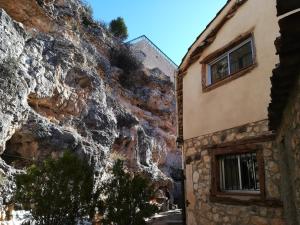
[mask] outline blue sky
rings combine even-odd
[[[92,6],[94,13],[94,18],[109,22],[113,19],[119,16],[123,17],[128,28],[129,35],[128,40],[130,40],[142,35],[146,35],[151,40],[176,63],[180,64],[181,60],[187,51],[188,47],[193,43],[195,39],[212,19],[225,3],[227,0],[143,0],[85,0]]]

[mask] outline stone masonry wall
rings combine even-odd
[[[300,80],[298,80],[296,89],[294,91],[284,112],[282,121],[280,129],[279,128],[276,143],[273,145],[280,150],[282,159],[281,158],[282,182],[282,196],[286,213],[287,221],[289,225],[300,225]]]
[[[244,140],[270,134],[268,130],[268,121],[264,120],[238,127],[202,136],[187,140],[184,143],[185,168],[186,174],[186,198],[188,202],[187,213],[187,224],[190,225],[281,225],[285,224],[283,217],[283,210],[280,204],[275,206],[253,205],[236,205],[224,203],[218,203],[210,201],[211,177],[211,161],[210,150],[205,147],[209,146],[231,142]],[[272,141],[263,142],[259,142],[263,149],[263,153],[265,177],[266,199],[280,200],[280,189],[279,185],[280,181],[279,158],[278,150],[272,148]]]

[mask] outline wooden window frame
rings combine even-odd
[[[266,197],[265,192],[265,172],[263,154],[263,147],[259,144],[251,143],[249,144],[241,144],[223,147],[211,149],[211,195],[212,199],[222,200],[227,199],[231,201],[239,201],[244,198],[247,197],[248,200],[243,200],[240,202],[245,202],[253,200],[256,201],[264,201]],[[242,154],[244,153],[256,153],[256,156],[258,167],[260,190],[258,191],[221,191],[220,184],[220,173],[218,160],[218,156],[224,155],[235,154]]]
[[[202,79],[202,91],[205,92],[209,91],[225,84],[244,75],[248,73],[257,66],[256,57],[256,52],[254,36],[252,32],[247,32],[244,34],[240,35],[232,41],[220,49],[210,54],[202,60],[200,61],[202,74],[201,73]],[[210,66],[227,55],[227,56],[234,51],[241,47],[250,41],[251,41],[252,57],[252,64],[234,73],[229,74],[229,75],[213,83],[208,81],[211,80],[210,73]],[[230,61],[228,66],[230,69]]]

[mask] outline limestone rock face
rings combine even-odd
[[[117,156],[125,158],[129,168],[149,175],[157,186],[172,186],[173,182],[171,177],[177,174],[181,164],[181,153],[176,149],[175,99],[174,86],[167,77],[162,75],[158,77],[153,72],[143,68],[132,73],[133,85],[125,89],[120,82],[120,75],[124,72],[110,63],[110,49],[122,46],[120,42],[110,35],[106,30],[91,19],[86,8],[82,6],[78,0],[53,0],[37,1],[33,0],[13,1],[0,0],[0,44],[0,191],[0,206],[9,202],[10,194],[14,187],[13,176],[35,160],[41,160],[48,156],[57,157],[66,149],[74,151],[94,166],[98,174],[103,174]]]

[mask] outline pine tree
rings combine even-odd
[[[109,25],[109,29],[112,34],[116,37],[122,40],[125,40],[128,36],[128,32],[127,27],[125,23],[123,18],[122,17],[118,17],[118,18],[111,21]]]

